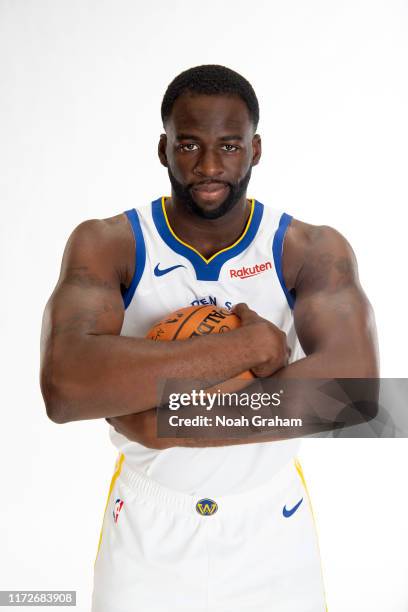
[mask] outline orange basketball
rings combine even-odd
[[[151,328],[146,337],[155,340],[182,340],[198,336],[206,335],[212,333],[222,333],[240,327],[240,318],[229,310],[209,305],[202,306],[192,306],[181,308],[166,316],[166,318],[156,324]]]
[[[181,308],[169,314],[166,318],[154,325],[149,331],[146,337],[156,341],[162,341],[183,340],[195,337],[216,333],[224,333],[240,327],[241,322],[239,317],[232,312],[226,309],[209,305],[193,306]],[[249,370],[239,375],[240,378],[255,378]]]

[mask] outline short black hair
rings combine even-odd
[[[201,65],[185,70],[174,78],[167,88],[162,101],[161,110],[161,116],[164,125],[170,116],[174,104],[178,97],[185,93],[201,94],[208,95],[235,95],[240,97],[245,103],[248,109],[251,120],[256,131],[259,120],[259,106],[257,98],[253,88],[249,82],[242,76],[233,70],[221,65]]]

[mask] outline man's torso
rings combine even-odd
[[[291,307],[294,297],[288,292],[282,268],[283,246],[291,218],[283,213],[264,206],[255,200],[251,201],[251,213],[243,234],[230,246],[206,259],[176,236],[168,222],[163,197],[149,205],[127,212],[127,219],[132,229],[133,261],[124,266],[126,289],[123,296],[126,308],[121,335],[137,337],[144,337],[152,325],[171,312],[183,306],[207,304],[231,309],[237,302],[245,302],[260,315],[271,321],[286,333],[292,352],[291,361],[304,356],[296,336]],[[161,484],[180,491],[199,494],[211,490],[215,495],[240,492],[262,484],[292,458],[298,446],[298,441],[288,441],[205,448],[188,448],[176,447],[162,450],[150,449],[129,440],[110,427],[111,440],[126,457],[127,464],[133,469],[144,473]]]

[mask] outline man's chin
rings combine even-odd
[[[208,203],[197,202],[194,198],[192,198],[191,207],[192,211],[199,216],[206,219],[217,219],[227,213],[230,207],[226,205],[228,197],[220,202]]]
[[[190,190],[191,198],[190,207],[195,213],[203,218],[210,219],[216,219],[224,215],[236,205],[236,201],[231,201],[230,196],[231,191],[229,186],[226,194],[224,197],[220,198],[201,197],[201,194],[194,193],[194,190]]]

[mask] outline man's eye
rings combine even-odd
[[[197,150],[198,146],[197,144],[193,143],[189,143],[187,144],[183,144],[179,145],[179,148],[184,151],[193,151]]]
[[[227,148],[225,149],[229,152],[238,150],[238,147],[234,145],[228,144],[223,145],[223,148]]]

